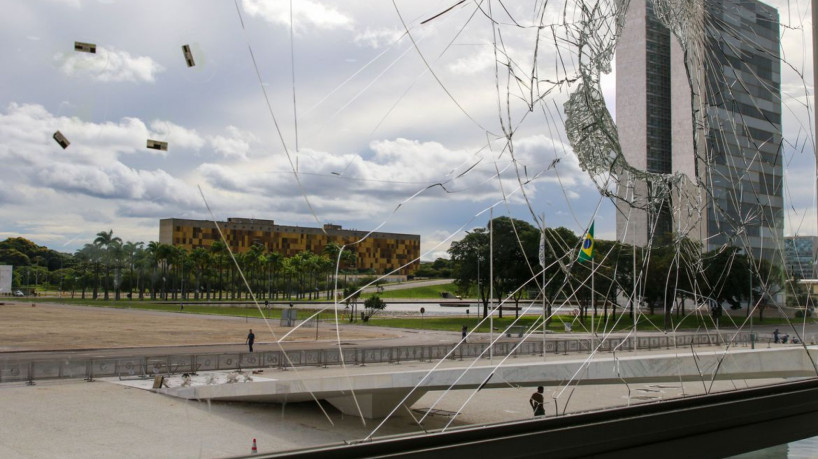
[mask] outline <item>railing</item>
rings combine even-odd
[[[363,347],[338,349],[334,348],[294,350],[281,351],[267,351],[252,353],[194,354],[94,358],[70,358],[0,361],[0,383],[13,382],[27,382],[31,384],[38,380],[71,379],[92,379],[104,377],[137,378],[202,371],[239,370],[247,368],[277,368],[340,365],[342,361],[349,365],[362,365],[380,363],[398,363],[408,361],[432,361],[444,358],[459,360],[481,356],[488,358],[487,343],[458,343],[452,353],[452,345],[421,345],[369,348]],[[616,350],[629,351],[635,348],[640,350],[669,349],[673,347],[708,346],[721,345],[731,338],[734,345],[750,345],[751,333],[723,334],[709,333],[644,336],[624,338],[609,338],[600,342],[599,338],[578,338],[562,337],[548,338],[545,342],[545,354],[589,353],[594,348],[604,352]],[[543,354],[543,340],[527,340],[522,342],[514,340],[494,343],[493,356],[526,356]]]

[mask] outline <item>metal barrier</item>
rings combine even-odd
[[[26,382],[33,385],[36,380],[79,379],[93,380],[100,377],[145,378],[161,374],[193,373],[198,371],[239,370],[246,368],[282,368],[311,366],[320,367],[344,364],[361,366],[369,364],[388,363],[397,364],[408,361],[434,361],[444,358],[459,360],[481,357],[489,358],[488,343],[461,343],[450,345],[423,345],[369,348],[363,347],[336,349],[332,348],[300,350],[268,351],[254,353],[186,354],[97,358],[89,359],[52,359],[0,361],[0,382]],[[664,348],[720,345],[728,342],[750,346],[752,336],[748,331],[736,334],[684,334],[636,337],[636,349],[652,350]],[[545,354],[587,353],[593,350],[608,352],[634,351],[634,338],[576,338],[557,336],[545,340]],[[543,354],[543,340],[527,339],[496,342],[492,352],[494,356],[522,356]]]

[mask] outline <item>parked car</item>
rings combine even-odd
[[[20,297],[25,296],[23,292],[21,290],[17,290],[14,292],[14,296]]]

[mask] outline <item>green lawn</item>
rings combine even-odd
[[[441,292],[448,292],[454,295],[456,290],[456,286],[450,283],[441,285],[425,286],[395,290],[386,291],[377,295],[385,299],[438,299],[442,298]],[[361,298],[366,298],[374,294],[364,294]]]

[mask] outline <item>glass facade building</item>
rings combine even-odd
[[[812,236],[804,237],[786,237],[784,242],[786,266],[788,276],[798,279],[814,279],[818,278],[816,274],[816,267],[815,263],[818,258],[818,237]]]
[[[701,242],[706,251],[729,245],[750,248],[755,256],[781,261],[783,225],[779,27],[777,10],[758,1],[720,0],[706,3],[701,18],[700,35],[688,38],[688,53],[683,50],[677,38],[657,18],[649,1],[635,0],[630,3],[623,32],[617,46],[617,123],[623,154],[631,166],[644,171],[662,174],[684,173],[694,191],[683,198],[664,197],[661,205],[648,203],[658,200],[660,187],[654,182],[620,185],[619,194],[623,201],[643,204],[634,209],[618,204],[617,237],[622,242],[644,245],[654,236],[675,233]]]

